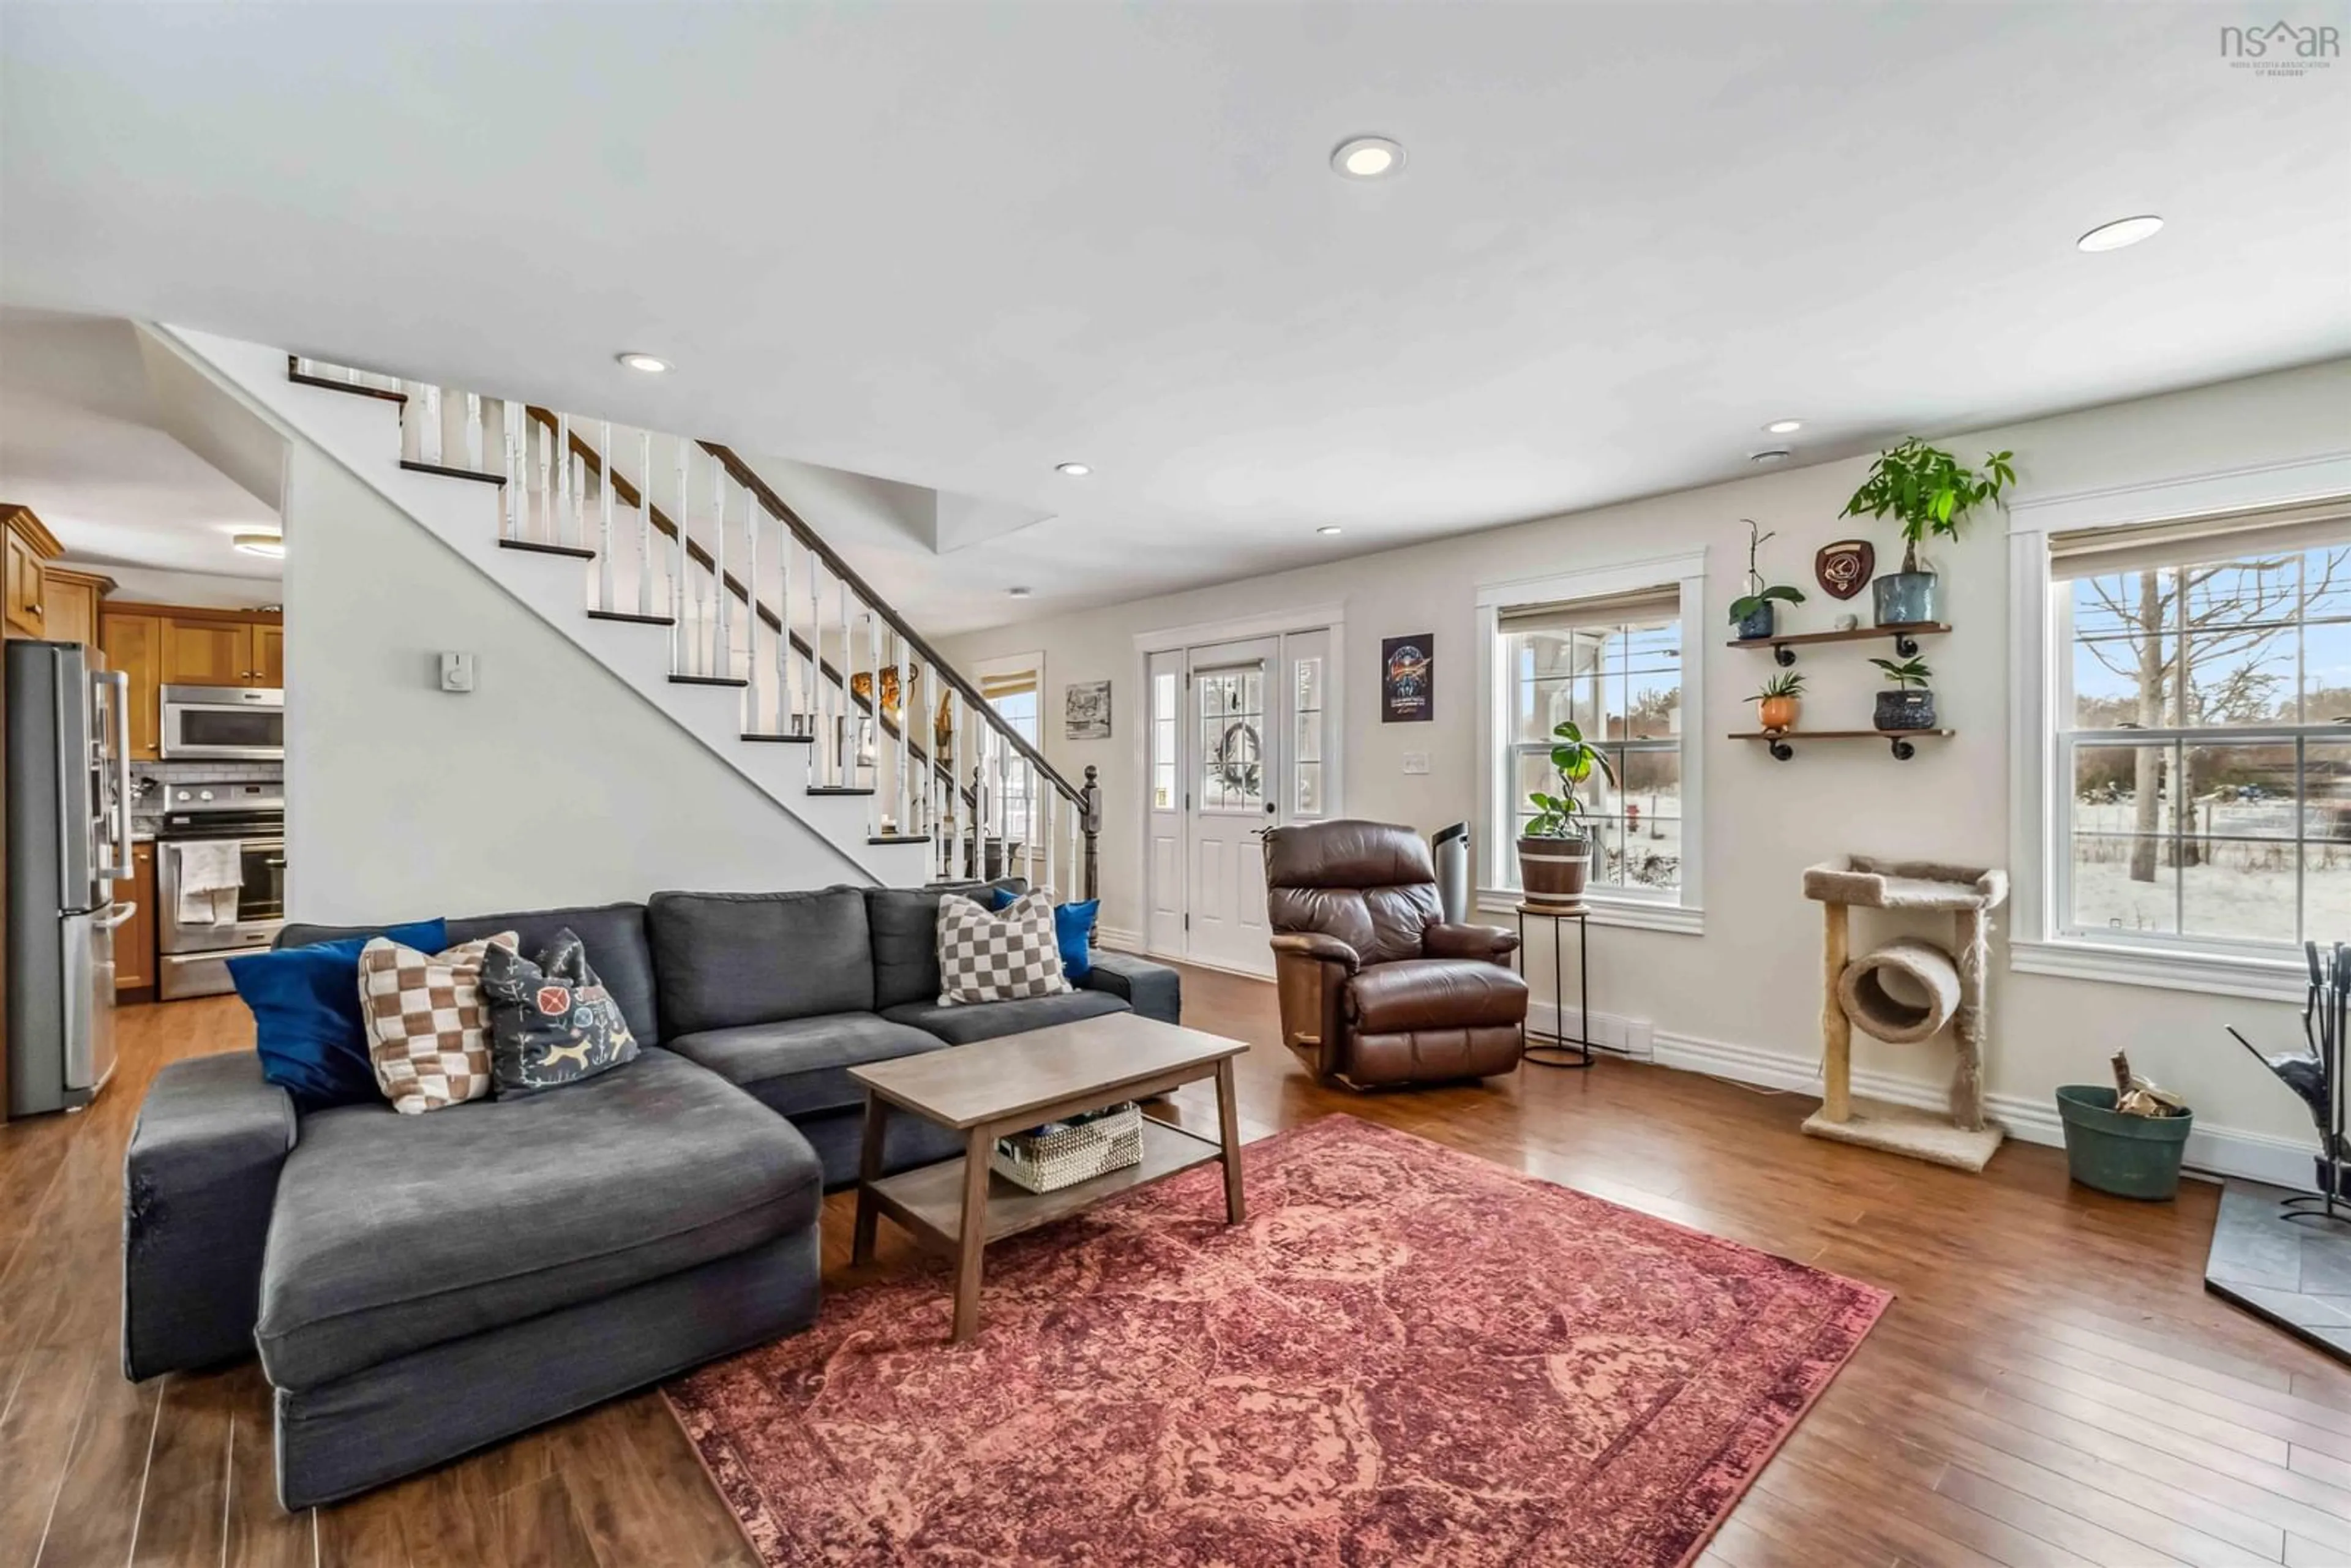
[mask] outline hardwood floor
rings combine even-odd
[[[1702,1561],[1741,1568],[1854,1565],[2351,1565],[2351,1372],[2206,1296],[2199,1283],[2218,1189],[2191,1183],[2173,1205],[2137,1205],[2070,1188],[2057,1151],[2013,1145],[1978,1177],[1798,1135],[1812,1102],[1609,1060],[1589,1073],[1528,1069],[1499,1083],[1367,1096],[1314,1085],[1278,1046],[1270,987],[1192,970],[1186,1021],[1253,1042],[1239,1064],[1240,1105],[1251,1136],[1337,1110],[1384,1122],[1621,1203],[1894,1289],[1898,1301],[1751,1490]],[[347,1504],[288,1518],[271,1496],[268,1393],[256,1365],[134,1385],[122,1379],[116,1349],[121,1153],[148,1078],[166,1060],[249,1044],[242,1006],[223,998],[124,1010],[119,1077],[90,1112],[0,1127],[0,1568],[29,1563],[743,1564],[750,1557],[658,1396],[640,1393]],[[850,1269],[851,1206],[837,1196],[825,1211],[828,1284],[905,1266],[912,1251],[888,1224],[871,1270]],[[1213,1090],[1202,1084],[1177,1096],[1181,1122],[1213,1128]]]

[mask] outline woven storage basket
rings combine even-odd
[[[1080,1124],[1066,1124],[998,1138],[991,1155],[991,1168],[1024,1189],[1040,1194],[1059,1190],[1107,1173],[1137,1166],[1142,1160],[1142,1115],[1138,1104],[1128,1103],[1108,1109]]]

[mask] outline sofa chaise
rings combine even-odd
[[[256,1349],[275,1395],[278,1497],[289,1510],[339,1500],[707,1360],[805,1328],[818,1307],[822,1194],[856,1179],[862,1106],[850,1067],[1129,1009],[1174,1023],[1181,1009],[1175,970],[1101,952],[1077,990],[1038,999],[939,1008],[935,933],[939,891],[837,888],[771,894],[660,894],[647,902],[449,920],[451,944],[513,929],[528,953],[569,926],[644,1048],[637,1061],[584,1082],[528,1098],[482,1101],[411,1117],[380,1103],[300,1113],[249,1051],[183,1060],[159,1071],[142,1104],[126,1160],[122,1357],[131,1378],[238,1360]],[[955,1136],[904,1116],[891,1121],[884,1165],[897,1170],[958,1154]],[[280,945],[330,940],[349,930],[293,925]]]

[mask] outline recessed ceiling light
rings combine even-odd
[[[1007,590],[1008,596],[1014,599],[1026,599],[1031,596],[1032,590],[1026,586],[1013,586]]]
[[[283,534],[254,531],[235,533],[233,537],[233,548],[239,552],[269,559],[284,559],[286,551]]]
[[[1337,536],[1343,533],[1343,527],[1335,525],[1327,525],[1317,528],[1316,532],[1320,535],[1327,537]]]
[[[1343,177],[1359,180],[1379,179],[1400,172],[1405,162],[1405,149],[1398,143],[1384,137],[1363,136],[1343,141],[1332,152],[1331,161],[1333,170]]]
[[[1092,471],[1090,465],[1080,462],[1065,462],[1056,465],[1056,472],[1066,476],[1080,477],[1088,476]]]
[[[1784,434],[1792,433],[1803,427],[1802,419],[1787,418],[1773,421],[1762,427],[1767,434]]]
[[[672,368],[669,362],[651,354],[629,350],[616,356],[617,361],[626,368],[649,374],[660,374],[667,372]]]
[[[1788,460],[1792,455],[1790,449],[1783,448],[1770,448],[1750,454],[1750,462],[1761,465],[1775,464]]]
[[[2127,217],[2100,225],[2083,235],[2076,242],[2078,250],[2090,253],[2106,252],[2129,246],[2150,237],[2163,227],[2163,219],[2151,214]]]

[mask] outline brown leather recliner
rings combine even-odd
[[[1428,849],[1411,828],[1356,820],[1269,830],[1263,840],[1283,1040],[1320,1074],[1361,1087],[1490,1076],[1514,1071],[1524,1053],[1528,987],[1508,963],[1519,938],[1502,928],[1444,923]]]

